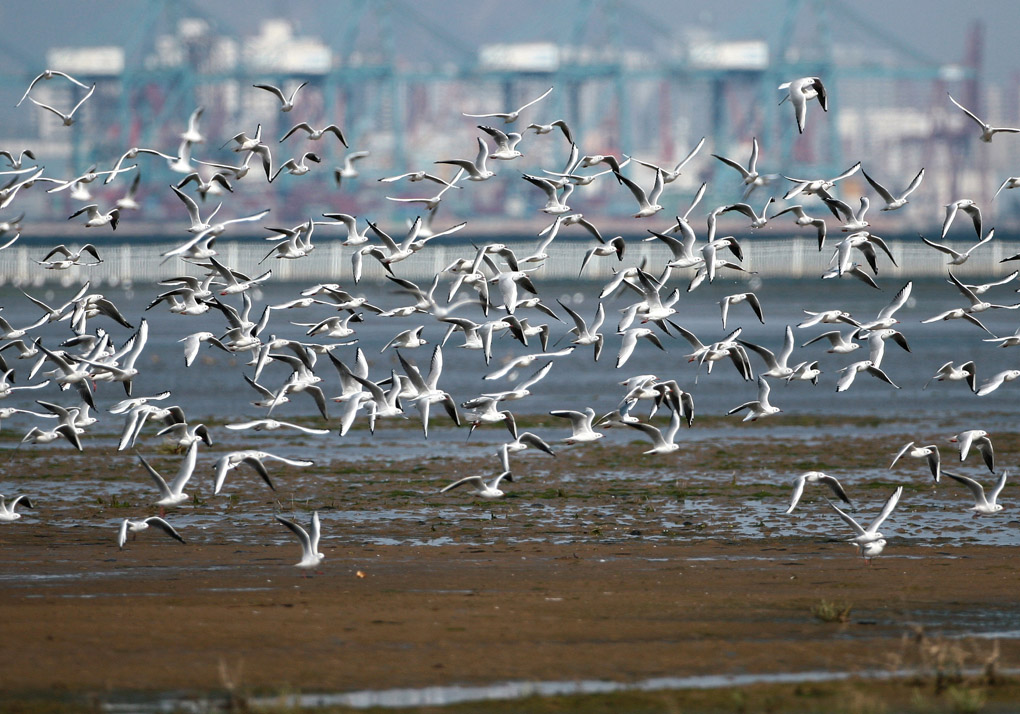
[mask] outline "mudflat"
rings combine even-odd
[[[113,543],[84,543],[28,526],[3,532],[2,630],[11,646],[0,649],[0,678],[5,696],[53,691],[99,694],[121,690],[339,691],[514,680],[608,679],[626,682],[649,677],[832,670],[860,672],[912,665],[914,627],[957,635],[986,624],[985,613],[1016,617],[1020,608],[1012,564],[1018,549],[1001,547],[931,548],[905,546],[867,566],[843,544],[702,542],[693,544],[599,543],[560,546],[537,544],[478,547],[326,547],[322,567],[307,573],[293,567],[276,546],[189,545],[181,568],[182,547],[169,540],[118,551]],[[980,666],[994,654],[992,640],[960,641],[969,666]],[[825,622],[816,612],[823,601],[852,608],[843,622]],[[997,644],[1000,665],[1018,661],[1020,642],[1008,639]]]
[[[153,514],[154,489],[139,472],[137,457],[105,449],[98,458],[53,459],[53,451],[24,447],[8,458],[8,489],[30,494],[37,506],[17,522],[0,525],[0,629],[8,645],[0,649],[0,710],[21,710],[25,702],[103,702],[127,693],[221,693],[342,692],[521,681],[640,680],[707,675],[916,672],[923,679],[962,681],[974,673],[1007,671],[1020,661],[1020,601],[1016,597],[1017,522],[1007,513],[971,520],[965,490],[949,483],[934,489],[923,464],[874,468],[875,453],[894,452],[905,435],[858,424],[857,434],[826,450],[823,439],[774,442],[763,432],[743,432],[724,449],[708,440],[692,442],[676,460],[644,457],[642,440],[518,457],[506,499],[481,502],[462,489],[440,495],[440,486],[489,464],[491,446],[473,442],[411,458],[345,459],[342,449],[304,469],[273,465],[274,493],[250,473],[237,472],[217,497],[208,484],[215,453],[202,454],[189,503],[166,514],[188,542],[182,545],[151,529],[117,549],[118,519]],[[851,535],[818,490],[809,490],[793,516],[786,516],[792,474],[812,467],[837,473],[853,496],[859,520],[869,523],[897,484],[907,488],[900,505],[883,527],[890,544],[869,566],[845,540]],[[313,510],[322,517],[324,561],[311,571],[293,567],[300,557],[297,541],[272,516],[279,512],[305,523]],[[164,452],[146,455],[157,469],[172,473],[181,456]],[[608,711],[639,711],[634,699],[609,705]],[[1017,448],[1018,434],[996,435],[1009,452]],[[1007,699],[1018,690],[1010,683],[995,691]],[[1003,494],[1011,504],[1018,489],[1011,481]],[[559,710],[547,700],[527,711]]]

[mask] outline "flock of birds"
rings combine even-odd
[[[224,263],[214,244],[239,223],[262,223],[270,210],[224,219],[215,217],[226,201],[203,218],[203,203],[212,195],[228,200],[255,160],[268,183],[301,176],[322,160],[311,150],[279,163],[274,157],[291,137],[348,144],[340,127],[298,122],[275,143],[263,138],[262,127],[238,132],[226,141],[240,162],[193,160],[192,151],[206,143],[199,108],[192,114],[175,155],[158,148],[129,148],[105,170],[94,166],[76,177],[47,177],[30,148],[17,156],[4,150],[13,180],[0,190],[0,209],[8,209],[30,187],[48,185],[49,194],[65,191],[86,203],[70,217],[86,216],[85,228],[117,227],[123,215],[136,209],[141,172],[134,160],[152,156],[185,175],[172,189],[189,217],[181,244],[163,253],[168,272],[149,305],[197,321],[217,317],[225,326],[193,332],[181,342],[189,368],[204,348],[248,357],[244,380],[259,396],[253,403],[265,416],[224,427],[254,440],[261,431],[290,430],[318,438],[347,434],[360,417],[374,433],[380,421],[418,414],[426,439],[433,411],[441,408],[455,425],[506,427],[511,439],[499,447],[494,479],[471,475],[443,487],[442,493],[468,486],[480,498],[500,498],[503,482],[513,482],[511,458],[529,448],[554,455],[553,447],[538,434],[518,431],[512,407],[551,373],[582,369],[615,339],[617,370],[640,348],[665,350],[664,340],[680,338],[692,346],[685,358],[710,372],[717,361],[730,361],[743,380],[757,384],[757,397],[728,410],[750,421],[776,414],[769,380],[819,383],[818,360],[794,361],[794,328],[786,325],[780,352],[741,339],[740,326],[718,341],[704,341],[680,324],[682,289],[669,283],[675,275],[689,275],[688,292],[728,271],[745,272],[742,247],[735,236],[717,236],[717,224],[726,213],[744,215],[754,230],[785,214],[816,234],[822,251],[833,220],[808,215],[819,207],[832,213],[839,239],[826,278],[851,277],[877,288],[878,259],[896,260],[884,240],[868,231],[869,196],[855,209],[834,195],[837,183],[862,169],[860,162],[835,178],[802,179],[759,173],[757,139],[747,162],[712,154],[742,178],[743,200],[707,212],[707,233],[697,236],[690,217],[704,194],[704,184],[673,223],[648,230],[647,240],[663,242],[672,257],[662,264],[621,267],[602,289],[593,315],[542,298],[538,283],[549,246],[560,232],[579,225],[593,241],[579,259],[581,276],[592,260],[623,260],[627,244],[621,236],[604,237],[595,223],[569,206],[594,182],[615,182],[633,195],[639,220],[662,212],[663,192],[700,153],[704,140],[672,168],[626,156],[583,154],[566,122],[532,123],[522,131],[510,130],[524,113],[537,113],[552,89],[513,111],[463,115],[503,126],[479,125],[474,157],[437,159],[429,169],[377,179],[384,184],[434,184],[434,196],[387,199],[424,208],[403,235],[393,236],[373,221],[332,212],[289,228],[265,227],[273,244],[263,260],[299,260],[312,253],[314,231],[336,230],[351,250],[351,273],[339,283],[309,285],[286,303],[256,307],[255,288],[272,278],[271,268],[253,276]],[[34,422],[22,441],[43,444],[64,439],[81,452],[83,434],[101,419],[124,419],[117,450],[132,449],[148,426],[183,452],[176,474],[167,479],[138,453],[141,468],[157,487],[159,515],[121,521],[118,545],[153,527],[183,542],[165,511],[185,507],[200,448],[213,445],[211,429],[188,420],[182,406],[163,406],[171,394],[133,395],[150,329],[145,317],[125,316],[109,298],[93,292],[86,281],[71,299],[56,307],[25,294],[40,311],[37,321],[17,328],[0,317],[0,398],[31,389],[41,410],[0,408],[0,420],[23,414]],[[551,217],[533,253],[521,256],[501,243],[479,243],[422,287],[397,275],[399,263],[427,250],[429,242],[465,229],[466,222],[439,229],[432,224],[445,200],[497,175],[492,162],[516,161],[527,132],[561,143],[567,163],[520,176],[536,188],[536,209]],[[591,407],[551,411],[571,429],[563,445],[595,443],[609,426],[627,426],[651,440],[647,455],[679,452],[678,431],[694,420],[694,395],[673,379],[644,374],[623,379],[618,409],[600,418]],[[911,296],[909,281],[874,319],[855,318],[844,308],[810,313],[796,328],[829,327],[800,346],[826,340],[832,353],[849,355],[864,346],[868,355],[841,368],[835,391],[845,392],[862,373],[899,388],[882,368],[886,340],[911,350],[895,316]],[[530,377],[459,402],[441,387],[444,345],[452,338],[494,367],[484,380],[499,385],[538,364]],[[65,73],[48,70],[35,78],[22,97],[70,125],[96,89]],[[371,375],[368,358],[358,342],[358,326],[369,319],[382,325],[388,318],[413,319],[414,327],[397,332],[379,351],[395,353],[401,369]],[[977,480],[942,470],[938,446],[907,444],[895,457],[925,458],[937,483],[944,473],[971,490],[975,513],[996,513],[1006,471],[988,494]],[[220,493],[230,472],[245,466],[274,488],[267,461],[301,467],[313,464],[253,448],[223,454],[215,463],[213,493]],[[987,332],[978,315],[986,310],[1019,308],[984,301],[983,294],[1017,276],[982,285],[965,285],[949,271],[948,280],[962,296],[961,307],[923,321],[962,319]],[[377,260],[406,304],[386,311],[355,292],[365,259]],[[830,501],[868,562],[887,545],[879,528],[902,498],[900,486],[867,529]],[[925,243],[949,256],[950,271],[986,242],[978,203],[964,198],[947,205],[943,239],[961,210],[971,218],[978,240],[964,253],[925,238]],[[781,85],[803,134],[811,100],[828,109],[822,80],[809,76]],[[102,261],[102,249],[90,243],[76,250],[59,244],[37,261],[44,270],[83,268]],[[943,365],[931,380],[963,381],[980,396],[1020,376],[1020,369],[1003,372],[978,385],[973,362]],[[308,527],[275,514],[302,544],[301,568],[319,566],[320,520],[315,511]],[[65,113],[30,96],[40,81],[70,82],[82,97]],[[307,397],[323,420],[322,429],[278,420],[271,415],[280,404]],[[983,430],[968,430],[955,437],[961,461],[976,450],[995,474],[991,439]],[[720,300],[723,330],[743,304],[764,325],[765,307],[754,292],[739,292]],[[922,168],[903,192],[891,191],[861,171],[888,211],[902,209],[925,176]],[[129,191],[110,208],[91,201],[90,185],[102,177],[105,186],[134,173]],[[796,478],[791,513],[808,485],[827,485],[839,500],[851,502],[841,484],[826,474],[813,471]],[[784,182],[786,206],[770,215],[774,196],[758,211],[746,201],[754,191]],[[300,85],[288,94],[271,85],[253,85],[278,97],[281,111],[300,113]],[[61,344],[47,344],[33,332],[57,322],[67,322],[71,332]],[[121,383],[127,398],[99,409],[97,384]],[[3,354],[33,361],[26,384],[16,386]],[[355,150],[334,173],[338,185],[359,175],[355,163],[369,153]],[[272,331],[283,319],[306,329],[307,341],[277,338]],[[16,506],[35,505],[23,494],[0,504],[0,522],[17,520]],[[0,224],[6,247],[16,241],[23,215]],[[1018,129],[992,127],[952,100],[982,128],[981,140]],[[607,329],[607,301],[622,297],[621,317]],[[410,354],[434,341],[427,373]],[[339,381],[340,394],[327,397],[323,367]],[[119,345],[107,330],[111,323],[133,332]],[[516,357],[500,354],[501,345],[519,343],[526,351]],[[987,337],[1005,347],[1020,344],[1020,330],[1012,337]],[[269,364],[282,368],[287,377],[268,385]],[[650,423],[659,409],[669,413],[668,427]],[[321,318],[291,319],[306,310],[328,314]],[[998,191],[1020,187],[1020,177],[1010,177]],[[648,415],[636,416],[639,404],[649,404]]]

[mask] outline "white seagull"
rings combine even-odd
[[[189,499],[189,495],[182,491],[193,474],[197,458],[198,442],[194,442],[188,449],[177,473],[169,485],[165,480],[141,455],[137,454],[140,461],[160,491],[161,498],[154,503],[160,506],[178,506]]]
[[[952,96],[947,93],[952,103],[960,109],[981,127],[981,131],[980,140],[987,143],[991,142],[994,135],[999,132],[1012,133],[1020,133],[1020,129],[1016,128],[1000,127],[994,127],[986,123],[965,107],[955,100]]]
[[[552,86],[542,94],[542,95],[513,111],[502,113],[474,114],[463,113],[463,116],[475,118],[503,118],[505,123],[512,123],[516,121],[523,110],[533,105],[550,94],[553,90]]]
[[[975,430],[966,430],[949,439],[950,443],[957,443],[960,450],[960,462],[964,461],[972,447],[977,448],[981,454],[984,461],[990,472],[995,473],[994,464],[994,452],[990,438],[986,431],[974,429]]]
[[[948,265],[961,265],[967,261],[975,249],[988,242],[994,237],[994,228],[988,232],[985,238],[973,244],[962,253],[954,249],[944,245],[933,242],[922,236],[922,241],[931,247],[949,256]],[[980,218],[977,218],[977,225],[980,226]]]
[[[875,191],[879,194],[886,204],[881,210],[884,211],[892,211],[900,208],[908,202],[907,197],[919,186],[923,179],[925,170],[922,168],[911,182],[906,190],[897,197],[890,193],[887,189],[870,177],[867,173],[862,170],[862,174]]]
[[[96,85],[94,83],[88,91],[68,113],[63,113],[53,107],[37,101],[33,97],[28,97],[29,100],[40,107],[48,110],[61,118],[63,126],[71,126],[74,122],[74,115],[84,102],[90,98],[96,89]]]
[[[759,418],[773,415],[779,413],[781,409],[770,404],[769,400],[770,386],[767,381],[759,375],[758,380],[758,396],[757,400],[744,403],[728,411],[727,414],[731,415],[746,409],[747,411],[742,421],[754,421]]]
[[[933,477],[936,483],[940,483],[941,473],[941,458],[938,446],[933,444],[921,446],[915,446],[915,442],[911,441],[904,445],[897,453],[890,465],[888,469],[892,469],[901,457],[906,456],[913,458],[925,458],[931,471]]]
[[[932,381],[966,381],[971,391],[976,393],[976,368],[973,361],[968,361],[956,367],[953,361],[944,363],[929,380],[925,384],[922,390],[926,390]]]
[[[510,471],[504,471],[498,475],[487,485],[481,476],[471,476],[460,479],[446,486],[440,490],[441,494],[464,485],[470,485],[474,491],[477,497],[490,500],[499,499],[505,495],[503,491],[498,488],[502,480],[513,481],[512,475]]]
[[[592,442],[604,437],[603,433],[593,431],[592,425],[596,415],[592,407],[587,407],[584,412],[580,412],[572,410],[555,410],[550,412],[551,416],[570,419],[572,428],[572,436],[562,439],[563,442],[570,445],[578,443]]]
[[[171,524],[164,519],[158,516],[154,516],[139,520],[132,520],[127,518],[123,519],[118,532],[118,547],[122,550],[127,540],[127,536],[129,532],[135,535],[147,529],[151,526],[154,526],[181,543],[185,543],[185,541]]]
[[[0,493],[0,522],[12,522],[21,518],[21,514],[17,513],[15,509],[19,503],[23,503],[26,508],[35,508],[28,496],[22,495],[17,496],[11,501],[10,506],[6,505],[4,496]]]
[[[970,199],[960,199],[945,205],[946,215],[943,226],[941,236],[944,240],[959,210],[962,210],[970,216],[976,231],[979,240],[982,234],[982,217],[980,208],[976,202]],[[991,234],[995,231],[990,231],[989,237],[984,240],[990,240]],[[946,250],[942,252],[950,252]],[[937,247],[930,243],[928,244]]]
[[[55,77],[61,77],[85,89],[89,89],[89,85],[85,84],[66,73],[56,70],[46,69],[34,78],[19,101],[15,106],[20,106],[37,83],[41,80],[49,80]]]
[[[281,112],[288,112],[293,110],[295,98],[299,90],[309,83],[306,81],[296,87],[289,96],[285,96],[282,90],[275,86],[267,84],[254,84],[253,87],[265,90],[271,93],[277,97],[281,103]]]
[[[854,531],[857,535],[851,540],[859,549],[861,554],[869,565],[872,558],[882,552],[887,542],[878,529],[881,525],[890,515],[898,503],[902,494],[903,487],[899,486],[885,503],[878,517],[865,529],[854,519],[840,509],[830,501],[829,504],[837,513]]]
[[[321,532],[319,516],[316,510],[312,515],[310,523],[310,533],[301,526],[291,520],[275,515],[276,520],[289,529],[297,536],[302,548],[302,559],[294,565],[303,568],[311,568],[320,564],[325,556],[318,550]]]
[[[822,472],[814,471],[810,471],[797,476],[794,480],[794,489],[789,508],[784,512],[788,514],[792,513],[796,507],[803,494],[806,484],[823,484],[829,487],[835,496],[846,503],[852,506],[851,502],[845,491],[837,479]]]
[[[807,101],[816,97],[823,111],[827,111],[827,96],[826,91],[819,77],[806,77],[793,80],[779,85],[778,90],[788,90],[787,95],[781,100],[780,104],[789,99],[794,107],[799,134],[803,133],[806,121]]]
[[[964,485],[971,491],[975,500],[975,505],[971,507],[975,516],[983,514],[991,514],[1002,510],[1003,506],[996,501],[1004,487],[1009,472],[1004,471],[999,478],[991,492],[986,496],[983,486],[974,479],[945,471],[944,474]]]

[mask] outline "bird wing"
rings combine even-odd
[[[893,203],[896,199],[888,190],[869,176],[866,172],[862,171],[862,173],[867,181],[887,204]]]
[[[1008,475],[1008,471],[1004,471],[998,480],[990,495],[989,500],[991,504],[995,504],[999,495],[1003,489]]]
[[[145,522],[161,530],[169,536],[182,543],[186,543],[183,538],[173,526],[162,517],[154,516],[145,519]],[[122,526],[122,533],[126,530],[126,526]]]
[[[297,523],[277,515],[275,515],[276,520],[293,532],[297,536],[302,546],[302,550],[315,552],[311,545],[311,538],[305,529]]]
[[[173,481],[168,485],[173,494],[180,494],[193,473],[196,464],[198,447],[198,442],[194,442],[189,446],[184,459]]]
[[[518,114],[526,108],[531,106],[547,96],[553,91],[553,87],[551,87],[537,98],[531,101],[520,107],[517,111]]]
[[[886,520],[895,508],[899,501],[903,491],[903,487],[899,486],[889,498],[884,505],[879,515],[869,526],[867,530],[868,533],[876,533],[881,524]]]
[[[806,480],[805,475],[796,476],[794,483],[794,489],[789,508],[784,512],[788,514],[792,513],[799,501],[805,488]]]
[[[901,448],[892,461],[888,468],[892,469],[900,458],[905,454],[913,447],[915,442],[911,441],[906,444]]]
[[[287,100],[282,91],[277,87],[272,85],[266,84],[254,84],[253,87],[262,89],[268,91],[274,95],[279,99],[281,103],[285,103]]]
[[[174,495],[161,475],[153,469],[149,463],[139,454],[137,454],[138,458],[145,469],[155,483],[160,492],[162,498],[167,498],[171,497]]]
[[[867,531],[858,524],[856,520],[851,517],[830,501],[826,501],[832,509],[841,517],[843,521],[853,529],[858,536],[862,536],[867,535]],[[903,488],[901,486],[899,490]]]
[[[984,129],[986,127],[985,123],[980,119],[972,112],[955,100],[952,96],[947,93],[952,103],[955,105],[980,126]]]
[[[444,487],[440,490],[440,493],[445,493],[466,484],[470,484],[477,490],[482,490],[485,486],[483,479],[479,476],[468,476],[452,483]]]
[[[914,191],[918,187],[922,181],[924,176],[925,169],[923,167],[914,178],[906,190],[902,195],[901,198],[904,198]]]
[[[715,154],[711,155],[725,164],[738,171],[744,179],[748,178],[750,174],[742,165],[728,158]]]
[[[943,475],[948,476],[965,486],[973,495],[977,504],[987,503],[983,486],[975,480],[969,477],[960,475],[946,471],[942,471]]]

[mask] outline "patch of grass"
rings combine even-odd
[[[845,623],[849,622],[852,604],[844,602],[840,603],[823,599],[811,607],[811,612],[814,617],[823,622],[830,623]]]

